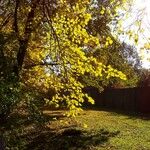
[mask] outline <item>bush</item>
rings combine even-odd
[[[1,79],[0,82],[1,83],[0,86],[0,122],[5,122],[8,118],[10,114],[13,110],[14,108],[20,100],[20,96],[21,86],[19,82],[14,78],[9,78],[5,79]]]

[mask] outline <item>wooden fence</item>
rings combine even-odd
[[[87,89],[88,93],[92,96],[95,101],[96,106],[101,107],[105,107],[110,108],[123,110],[130,111],[145,113],[150,113],[150,87],[143,87],[139,88],[133,88],[115,89],[108,89],[101,93],[97,92],[99,91],[93,88],[89,88]]]

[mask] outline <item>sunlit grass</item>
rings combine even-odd
[[[105,145],[104,149],[111,147],[111,149],[128,150],[132,149],[133,150],[142,150],[140,149],[149,150],[150,148],[150,120],[145,120],[134,115],[124,115],[110,112],[100,111],[85,111],[85,114],[78,117],[79,122],[85,122],[89,128],[89,130],[98,130],[101,128],[103,128],[112,132],[117,131],[120,133],[116,136],[112,138],[110,138],[109,142],[106,144]],[[102,147],[97,147],[98,149],[102,149]]]

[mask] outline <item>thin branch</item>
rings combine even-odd
[[[3,28],[4,27],[9,23],[9,22],[12,15],[10,13],[5,20],[1,23],[0,28],[0,32]]]
[[[43,63],[33,64],[25,66],[24,69],[32,69],[33,67],[42,66],[56,66],[61,64],[57,63],[51,63],[45,62]]]
[[[20,0],[16,0],[15,8],[14,17],[14,30],[17,35],[18,37],[19,35],[18,22],[18,10],[20,2]]]

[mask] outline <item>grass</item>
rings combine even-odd
[[[87,110],[82,112],[82,114],[75,118],[67,118],[62,115],[62,111],[48,111],[48,110],[44,112],[46,118],[45,122],[45,126],[38,126],[31,121],[27,120],[25,116],[23,115],[14,114],[7,124],[3,125],[1,129],[5,138],[5,142],[7,146],[7,149],[11,149],[11,150],[15,149],[24,150],[22,149],[29,150],[75,150],[135,150],[150,150],[150,121],[148,118],[134,114],[128,114],[117,112],[117,113],[109,111],[91,110]]]
[[[140,117],[136,116],[136,115],[116,113],[112,112],[100,111],[94,111],[88,110],[90,111],[85,111],[84,114],[77,118],[79,121],[80,122],[85,122],[90,130],[98,130],[102,128],[111,132],[115,132],[118,131],[119,133],[118,135],[112,138],[110,138],[109,142],[105,143],[104,148],[100,147],[97,147],[97,149],[108,149],[110,148],[112,150],[131,150],[150,150],[150,120],[147,119],[149,118]]]

